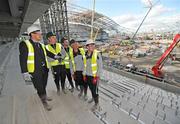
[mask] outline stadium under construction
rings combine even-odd
[[[105,14],[99,13],[94,10],[88,9],[74,4],[70,1],[62,0],[1,0],[0,3],[0,66],[0,124],[93,124],[172,124],[180,124],[180,42],[180,38],[179,29],[176,22],[173,24],[165,26],[162,30],[160,29],[148,32],[140,30],[143,26],[144,18],[137,30],[124,27],[119,24]],[[53,107],[51,111],[45,110],[32,85],[26,85],[21,74],[19,63],[19,43],[29,38],[26,29],[33,24],[40,25],[43,37],[42,44],[48,44],[46,36],[47,32],[54,32],[59,42],[63,36],[69,40],[74,39],[80,43],[82,47],[85,47],[85,42],[90,38],[96,42],[97,49],[102,53],[103,63],[103,70],[99,86],[100,108],[91,112],[92,103],[89,103],[82,98],[78,98],[78,91],[69,92],[70,85],[66,79],[66,87],[67,94],[56,94],[53,76],[50,71],[49,74],[47,88],[48,95],[53,99],[50,103]],[[88,99],[92,98],[88,90]],[[152,8],[150,7],[147,15]],[[168,27],[174,27],[173,29]]]

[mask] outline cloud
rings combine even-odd
[[[118,22],[123,23],[127,23],[133,21],[131,20],[135,20],[139,18],[135,15],[131,14],[125,14],[127,15],[123,15],[115,17],[113,19]]]
[[[153,17],[151,16],[157,16],[161,15],[165,13],[172,12],[174,11],[174,9],[165,7],[161,4],[162,5],[157,5],[153,7],[151,11],[149,16]]]
[[[160,31],[162,30],[167,31],[171,31],[179,29],[176,27],[180,24],[176,24],[180,21],[180,14],[176,14],[174,15],[167,16],[163,16],[156,18],[157,17],[148,18],[144,24],[143,25],[141,29],[141,31],[149,31],[153,29],[155,31]]]
[[[140,30],[141,31],[149,31],[147,30],[151,31],[152,29],[157,30],[165,29],[170,30],[171,30],[171,27],[173,31],[176,27],[177,30],[176,25],[179,21],[180,23],[180,14],[173,14],[175,15],[160,16],[156,17],[158,16],[147,17],[147,18],[143,24]],[[136,14],[132,15],[132,14],[130,15],[124,15],[116,17],[113,18],[113,20],[119,24],[124,27],[126,27],[130,29],[135,29],[133,30],[137,29],[137,28],[140,24],[144,16],[145,15],[134,15]]]
[[[125,14],[127,15],[116,16],[118,17],[113,17],[112,19],[119,24],[124,27],[130,28],[134,28],[137,27],[138,24],[140,24],[140,19],[138,18],[142,18],[142,15],[130,14]]]
[[[176,14],[172,12],[175,12],[175,9],[170,8],[163,6],[165,5],[160,4],[155,6],[154,6],[146,19],[141,28],[141,31],[145,30],[158,29],[163,28],[163,26],[168,25],[169,25],[176,23],[179,19],[180,21],[180,14]],[[125,27],[132,29],[137,29],[137,28],[140,24],[146,13],[145,11],[144,13],[140,14],[126,14],[115,17],[113,17],[113,20],[122,26]],[[150,0],[141,0],[142,4],[144,4],[146,6],[150,6]],[[154,0],[151,0],[151,1],[153,5]],[[148,9],[147,10],[148,12]]]

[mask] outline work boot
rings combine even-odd
[[[43,102],[43,105],[44,107],[47,111],[51,111],[52,109],[52,108],[47,102]]]
[[[99,102],[99,97],[97,96],[98,97],[94,98],[95,103],[91,109],[92,111],[99,110],[100,109]]]
[[[76,90],[79,91],[80,91],[79,87],[77,86],[76,85]]]
[[[87,94],[85,94],[83,99],[85,100],[83,101],[87,101],[88,99],[88,98]]]
[[[74,88],[72,88],[68,90],[71,90],[69,91],[73,93],[74,92]]]
[[[64,89],[62,90],[64,94],[67,94],[66,90]]]
[[[88,101],[89,104],[93,102],[95,100],[92,98],[89,100]]]
[[[80,91],[80,93],[78,95],[79,99],[82,95],[82,91]]]
[[[45,109],[49,111],[53,108],[52,107],[48,105],[47,100],[47,99],[46,95],[41,96],[40,98]]]
[[[47,102],[48,101],[52,101],[52,98],[47,96],[46,97]]]
[[[99,110],[100,108],[99,103],[97,103],[93,105],[91,109],[91,111]]]

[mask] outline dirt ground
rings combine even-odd
[[[116,56],[118,55],[113,56],[113,59],[118,60],[124,65],[126,65],[130,63],[131,63],[138,67],[138,68],[142,68],[148,70],[150,71],[148,72],[151,72],[151,68],[155,65],[157,61],[160,57],[163,54],[159,52],[155,52],[157,53],[153,53],[153,54],[148,56],[142,57],[137,58],[133,57],[132,58],[127,56]],[[167,75],[166,78],[169,78],[174,80],[179,83],[180,83],[180,61],[173,61],[169,59],[165,62],[165,63],[162,69],[163,74]],[[107,56],[107,54],[103,54],[106,56]]]

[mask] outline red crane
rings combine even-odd
[[[157,64],[152,67],[153,74],[157,77],[163,77],[162,71],[161,70],[165,62],[172,51],[178,43],[180,40],[180,34],[176,34],[172,43],[162,55],[160,59],[155,63]]]

